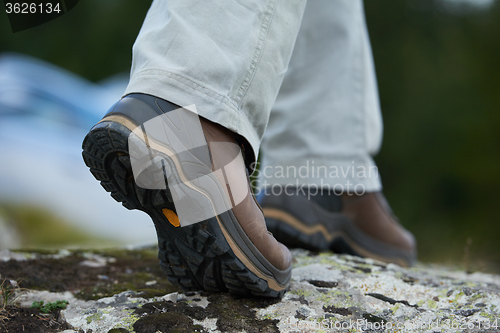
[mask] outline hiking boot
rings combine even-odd
[[[93,175],[117,202],[121,202],[126,208],[144,211],[152,218],[157,232],[160,264],[166,273],[169,281],[185,290],[229,291],[243,295],[281,297],[289,286],[291,275],[291,255],[287,248],[279,242],[267,231],[263,214],[250,189],[248,174],[236,135],[223,127],[199,117],[193,112],[156,97],[144,94],[130,94],[115,104],[104,118],[90,130],[83,142],[83,159]]]
[[[268,228],[279,241],[290,247],[299,247],[315,251],[331,250],[338,253],[343,253],[372,258],[386,262],[398,264],[402,266],[410,266],[416,261],[416,243],[413,235],[401,226],[381,192],[367,193],[359,196],[346,194],[338,195],[331,191],[314,188],[302,190],[298,187],[276,187],[263,189],[258,197],[263,210]]]

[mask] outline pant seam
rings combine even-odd
[[[353,65],[355,69],[353,75],[353,83],[356,96],[353,100],[355,100],[358,108],[355,118],[356,126],[355,125],[357,139],[356,144],[361,151],[366,152],[366,137],[365,132],[366,128],[365,109],[365,86],[363,80],[363,75],[364,61],[363,56],[364,46],[362,38],[358,37],[356,40],[356,44],[357,50],[355,60],[353,57]],[[356,20],[360,20],[359,16],[355,15]],[[359,35],[361,31],[358,31],[356,35]]]
[[[265,46],[267,37],[269,31],[276,7],[276,0],[269,2],[268,6],[261,24],[259,35],[259,39],[251,62],[250,67],[238,91],[236,98],[238,105],[238,109],[242,107],[243,99],[247,93],[251,83],[252,82],[261,59],[262,59],[263,50]]]

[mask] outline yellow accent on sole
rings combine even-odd
[[[172,210],[165,208],[161,210],[163,211],[162,212],[171,224],[176,227],[180,227],[180,221],[178,217]]]

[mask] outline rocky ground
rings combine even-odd
[[[470,274],[437,266],[423,265],[408,269],[367,259],[323,253],[312,253],[302,250],[294,250],[293,281],[289,290],[281,300],[254,298],[239,298],[227,293],[183,293],[168,282],[159,268],[155,248],[145,248],[133,250],[94,251],[24,252],[0,251],[0,282],[4,281],[0,294],[0,332],[37,332],[94,333],[135,332],[139,333],[178,332],[429,332],[500,332],[500,276],[481,273]],[[69,302],[65,309],[55,307],[43,313],[40,308],[30,308],[34,301],[46,304]]]

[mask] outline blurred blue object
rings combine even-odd
[[[84,164],[81,155],[81,144],[87,132],[122,95],[128,80],[128,75],[118,75],[97,84],[91,82],[51,64],[23,55],[7,53],[0,55],[0,202],[40,205],[52,211],[83,229],[96,235],[128,244],[137,245],[155,242],[156,238],[153,225],[144,213],[128,211],[110,197],[97,183]]]

